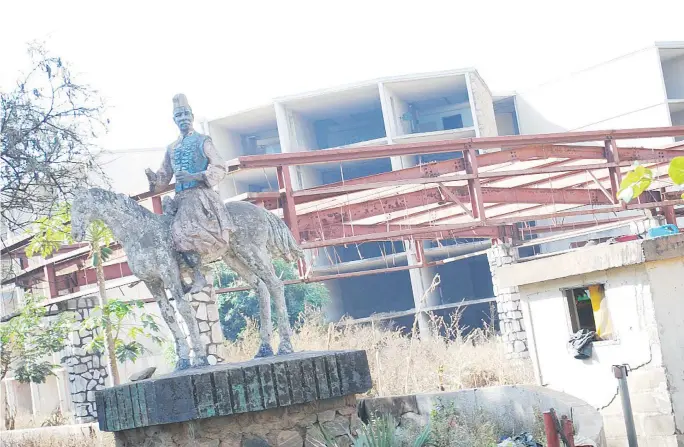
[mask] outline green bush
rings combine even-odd
[[[227,340],[235,341],[246,326],[248,318],[258,320],[259,316],[259,308],[257,296],[254,289],[243,291],[223,293],[218,295],[219,312],[224,335]],[[299,316],[307,306],[318,309],[324,305],[329,298],[329,293],[326,287],[320,283],[299,283],[285,286],[285,296],[291,325],[295,324]],[[223,262],[215,264],[215,275],[214,284],[216,288],[241,287],[247,285],[238,275],[230,270]],[[298,279],[298,273],[293,265],[281,260],[275,260],[274,267],[277,275],[283,280]],[[272,300],[272,316],[275,327],[277,315]]]

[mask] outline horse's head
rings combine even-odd
[[[93,213],[93,207],[91,206],[92,198],[89,190],[83,189],[79,189],[75,193],[71,208],[71,234],[73,239],[77,242],[81,242],[85,239],[87,227],[94,218]]]

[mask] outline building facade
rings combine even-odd
[[[475,69],[392,77],[279,98],[266,105],[199,123],[202,131],[210,135],[225,160],[251,155],[324,151],[328,149],[426,142],[441,142],[456,139],[583,130],[658,127],[684,124],[684,43],[660,43],[525,91],[502,94],[493,93]],[[478,302],[463,308],[461,324],[473,327],[497,316],[514,330],[511,345],[527,351],[522,318],[518,318],[519,309],[507,308],[498,300],[498,314],[489,313],[498,292],[491,275],[512,257],[499,250],[484,254],[491,245],[491,239],[474,237],[425,241],[377,242],[343,245],[306,250],[313,276],[368,271],[421,264],[421,260],[454,260],[437,266],[342,278],[324,281],[332,298],[326,310],[331,321],[346,315],[359,319],[384,311],[396,326],[411,327],[416,309],[439,308],[438,313],[449,314],[463,301]],[[11,314],[20,304],[24,290],[73,303],[96,295],[93,272],[76,276],[82,247],[68,247],[47,262],[9,254],[20,254],[26,238],[4,238],[3,267],[13,266],[14,277],[3,278],[2,315]],[[390,157],[372,160],[325,163],[289,168],[295,190],[342,183],[348,180],[461,157],[461,152]],[[148,188],[142,171],[147,167],[156,168],[164,155],[164,147],[106,153],[102,156],[115,190],[136,196]],[[278,192],[279,186],[275,168],[232,173],[218,188],[224,200],[248,200],[250,193]],[[128,287],[136,281],[125,264],[125,254],[118,249],[106,267],[109,290],[124,298],[150,300],[151,296],[143,285]],[[406,226],[447,221],[451,216],[434,204],[408,215],[400,210],[367,219],[367,223],[382,223],[388,218]],[[9,378],[2,389],[12,395],[16,406],[34,413],[52,411],[42,404],[43,386],[24,386]],[[530,241],[516,253],[520,257],[563,250],[590,238],[584,232],[573,237],[536,243]],[[66,409],[74,403],[69,401],[71,376],[67,366],[54,386],[60,387],[60,405]],[[134,367],[135,371],[151,364],[166,369],[161,352],[154,351]],[[592,238],[615,236],[630,231],[619,225],[593,233]],[[665,137],[650,141],[655,146],[672,146],[682,138]],[[160,199],[140,199],[149,209],[160,210]],[[591,221],[596,215],[567,217],[568,221]],[[427,331],[428,321],[423,315],[419,320],[422,331]],[[438,273],[441,281],[435,288],[430,287]],[[527,224],[543,226],[551,223],[543,220]],[[122,365],[124,378],[132,365]],[[150,303],[147,311],[155,312],[155,303]],[[393,317],[392,312],[404,312],[403,317]],[[549,232],[537,236],[552,237],[557,233]]]

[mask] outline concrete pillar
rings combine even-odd
[[[439,303],[439,294],[437,290],[430,293],[426,293],[430,286],[435,273],[434,269],[418,268],[408,270],[410,277],[414,302],[414,307],[417,311],[423,308],[433,306]],[[416,245],[422,241],[404,241],[405,250],[407,254],[408,265],[418,265],[421,261],[418,257]],[[419,334],[426,338],[431,334],[428,314],[417,312]]]
[[[340,283],[340,280],[331,280],[324,283],[329,292],[329,300],[324,307],[323,310],[328,321],[339,321],[344,314],[344,305]]]
[[[520,303],[520,295],[518,287],[512,287],[500,288],[498,284],[496,272],[499,267],[517,262],[518,258],[518,253],[516,248],[510,244],[504,243],[497,243],[490,248],[487,253],[492,279],[501,333],[506,347],[506,354],[508,358],[524,358],[529,356],[526,333]]]
[[[220,353],[220,347],[225,340],[223,335],[218,308],[217,297],[213,283],[213,274],[206,274],[208,283],[212,285],[207,293],[204,291],[191,295],[191,304],[195,312],[195,317],[199,326],[202,341],[207,347],[207,351],[209,363],[214,365],[225,360]]]
[[[93,331],[81,330],[72,332],[70,345],[65,348],[65,355],[62,359],[62,363],[66,365],[69,383],[69,392],[73,406],[76,423],[86,423],[95,421],[97,417],[97,411],[95,397],[95,391],[104,388],[108,373],[106,362],[99,354],[89,353],[84,347],[93,340],[94,335]],[[66,310],[75,313],[75,317],[79,322],[89,317],[95,304],[93,298],[86,297],[66,301]],[[48,309],[52,311],[57,309]]]

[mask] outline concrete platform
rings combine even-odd
[[[189,370],[105,389],[96,393],[99,426],[102,431],[116,432],[155,425],[176,423],[200,419],[254,412],[361,393],[369,390],[372,386],[366,351],[327,351],[323,352],[306,352],[230,364],[225,364]]]

